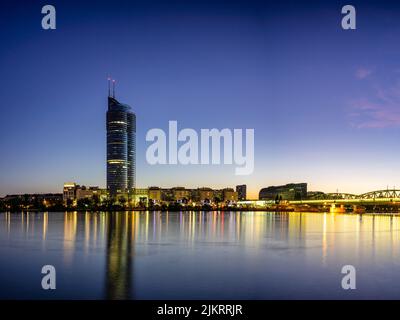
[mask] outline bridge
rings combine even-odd
[[[311,199],[293,200],[288,201],[289,204],[327,204],[331,203],[344,204],[368,204],[381,203],[379,204],[400,202],[400,189],[387,189],[385,190],[379,190],[366,193],[358,195],[346,193],[326,193],[315,196]]]
[[[298,208],[305,207],[312,207],[323,208],[332,212],[340,212],[351,211],[355,212],[364,210],[365,207],[372,208],[377,207],[384,208],[386,207],[391,208],[395,207],[400,209],[400,189],[388,189],[369,192],[360,195],[345,193],[323,193],[315,195],[311,198],[298,200],[284,200],[280,202],[278,206],[282,208],[287,207]],[[278,205],[274,200],[249,200],[238,202],[239,207],[247,207],[263,209],[264,208],[270,208]]]

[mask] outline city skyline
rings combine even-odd
[[[96,3],[97,10],[91,10],[91,6],[72,1],[67,3],[54,1],[58,17],[57,30],[45,31],[40,28],[40,6],[31,3],[22,9],[17,5],[1,13],[5,26],[0,32],[9,46],[1,52],[1,66],[8,83],[0,89],[3,101],[0,115],[4,122],[0,129],[0,147],[4,151],[0,160],[1,179],[0,196],[17,193],[59,192],[64,181],[77,181],[82,184],[106,187],[106,137],[104,127],[106,79],[110,73],[117,81],[117,98],[133,106],[140,122],[137,131],[137,187],[200,186],[218,188],[246,184],[249,198],[257,198],[259,190],[268,186],[307,181],[310,190],[328,192],[345,192],[357,194],[399,185],[400,175],[395,169],[400,152],[395,148],[400,127],[399,102],[400,64],[398,60],[400,45],[396,36],[400,30],[400,13],[392,2],[384,10],[366,2],[355,3],[357,10],[357,30],[345,31],[340,28],[340,5],[310,2],[309,6],[300,7],[293,2],[284,4],[252,2],[176,2],[167,6],[156,2],[154,7],[138,2],[123,2],[117,7],[102,1]],[[181,128],[255,128],[255,172],[248,176],[234,176],[231,166],[162,165],[152,166],[146,163],[146,132],[153,128],[167,129],[169,120],[177,120]]]

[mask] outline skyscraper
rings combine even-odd
[[[122,103],[115,99],[115,81],[113,80],[113,91],[111,96],[110,84],[109,86],[108,107],[106,123],[107,129],[107,188],[111,196],[115,196],[118,194],[131,192],[135,185],[136,146],[136,116],[131,110],[130,106]]]

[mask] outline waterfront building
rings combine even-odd
[[[149,189],[147,188],[134,188],[136,189],[133,189],[131,200],[132,198],[132,205],[135,206],[146,206],[148,205],[149,197]]]
[[[247,187],[244,183],[244,185],[237,185],[236,187],[236,191],[238,195],[238,200],[243,201],[247,199]]]
[[[224,202],[238,202],[238,197],[237,193],[233,188],[217,189],[213,189],[205,187],[198,188],[194,189],[187,189],[183,187],[164,188],[156,187],[150,187],[148,190],[148,199],[154,204],[168,204],[177,202],[183,204],[193,205],[212,204],[216,204]]]
[[[191,198],[191,190],[187,189],[186,189],[183,187],[174,187],[176,188],[172,188],[173,195],[173,199],[174,201],[187,203]]]
[[[161,188],[157,187],[150,187],[148,190],[148,199],[152,201],[153,203],[157,203],[161,202]]]
[[[150,204],[163,204],[167,205],[176,203],[180,203],[184,205],[200,205],[205,204],[216,205],[225,203],[230,205],[238,201],[238,193],[232,188],[217,189],[205,188],[187,189],[183,187],[163,188],[153,186],[148,188],[133,188],[129,194],[129,199],[127,199],[126,194],[118,194],[117,198],[110,196],[108,190],[97,187],[92,187],[81,186],[76,183],[71,182],[64,184],[63,195],[64,205],[68,202],[73,206],[77,205],[78,201],[82,199],[93,199],[96,195],[100,203],[104,203],[105,200],[112,198],[120,202],[127,203],[132,206],[142,207]]]
[[[201,203],[209,203],[213,202],[215,197],[213,189],[206,187],[201,187],[203,188],[198,188],[196,191],[198,192],[194,192],[196,200],[197,201]]]
[[[68,183],[64,183],[63,190],[63,200],[64,204],[67,204],[68,200],[70,200],[72,202],[76,200],[76,194],[77,184],[72,182],[66,182]]]
[[[100,200],[105,200],[107,197],[107,190],[105,189],[101,189],[97,186],[93,186],[89,187],[81,186],[83,187],[78,187],[76,190],[76,199],[77,201],[83,199],[90,199],[94,197],[95,195]]]
[[[222,190],[223,196],[223,200],[224,202],[228,202],[232,203],[233,202],[237,202],[238,200],[238,193],[233,190],[235,189],[230,188],[226,188]]]
[[[112,96],[109,86],[108,109],[106,116],[107,140],[107,187],[111,197],[115,197],[121,194],[130,194],[135,187],[136,148],[136,116],[131,110],[129,105],[121,103],[115,99],[115,83],[113,80],[113,92]]]
[[[265,188],[261,189],[259,193],[259,200],[273,200],[277,199],[282,200],[301,200],[307,198],[307,183],[291,183],[286,185],[276,186],[272,186]]]
[[[77,201],[84,199],[92,199],[96,195],[100,201],[107,199],[107,189],[101,189],[96,186],[85,187],[87,186],[81,186],[77,184],[72,182],[64,183],[63,194],[63,201],[65,205],[69,201],[74,205],[76,205]]]

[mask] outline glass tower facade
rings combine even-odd
[[[108,109],[106,117],[107,135],[107,188],[111,196],[115,196],[118,194],[131,192],[135,185],[136,148],[136,116],[131,110],[130,106],[121,103],[114,98],[109,96],[108,99]]]

